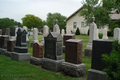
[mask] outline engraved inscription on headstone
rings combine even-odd
[[[53,32],[52,32],[48,34],[44,37],[45,43],[45,52],[44,57],[56,60],[58,60],[62,59],[62,37],[59,33]]]

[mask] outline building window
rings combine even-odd
[[[84,27],[84,22],[81,22],[81,27]]]
[[[77,22],[73,22],[73,28],[76,28],[77,26]]]

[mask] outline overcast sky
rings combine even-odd
[[[22,22],[21,19],[22,18],[27,14],[32,14],[39,17],[43,20],[46,20],[48,12],[49,13],[57,13],[55,12],[59,13],[64,16],[68,17],[82,6],[81,1],[83,0],[0,0],[0,18],[6,18],[6,17],[16,20],[14,21]]]

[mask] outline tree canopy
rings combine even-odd
[[[65,29],[66,23],[64,20],[67,18],[59,13],[48,13],[47,16],[47,24],[50,28],[50,30],[53,30],[53,27],[55,24],[56,19],[58,23],[57,24],[59,25],[60,29]]]
[[[41,19],[38,17],[31,14],[26,14],[28,15],[24,15],[26,16],[22,18],[22,23],[23,21],[22,25],[25,26],[29,27],[27,28],[33,28],[31,27],[35,28],[39,28],[40,26],[41,24],[42,26],[42,19]]]
[[[80,15],[85,17],[86,23],[88,25],[93,21],[91,19],[94,15],[95,17],[95,21],[98,27],[100,26],[104,26],[110,23],[110,16],[109,15],[113,8],[114,9],[118,9],[118,7],[120,4],[119,3],[120,1],[118,0],[108,0],[110,1],[106,0],[101,0],[103,1],[99,0],[84,0],[86,1],[83,0],[82,4],[83,4],[82,10],[80,11]]]
[[[7,27],[11,28],[15,26],[15,25],[20,26],[21,26],[21,23],[14,20],[15,19],[5,18],[0,18],[0,28],[9,28]]]

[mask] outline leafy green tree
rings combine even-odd
[[[51,14],[53,13],[48,13],[47,16],[47,24],[50,28],[50,30],[53,30],[53,27],[55,23],[55,19],[56,20],[59,22],[57,24],[59,25],[60,29],[67,29],[65,28],[66,22],[64,20],[67,18],[59,13],[55,13]]]
[[[85,1],[83,0],[82,5],[83,3],[83,7],[81,11],[80,10],[80,15],[85,17],[86,23],[88,25],[93,21],[91,19],[94,14],[95,18],[95,21],[98,27],[101,26],[102,26],[106,25],[110,23],[110,16],[109,15],[112,9],[115,8],[116,3],[115,5],[116,0],[108,0],[110,1],[106,0],[101,0],[103,1],[99,0],[87,0]]]
[[[105,54],[102,55],[103,58],[102,58],[106,64],[108,66],[103,70],[107,73],[107,77],[108,79],[106,80],[120,80],[120,46],[119,42],[115,40],[113,44],[113,48],[114,48],[112,52],[109,54],[111,55]]]
[[[16,25],[21,26],[21,23],[14,20],[15,19],[5,18],[0,18],[0,28],[9,28],[7,27],[11,28],[15,26]]]
[[[22,23],[23,21],[22,25],[25,26],[26,26],[31,29],[32,27],[37,28],[41,27],[39,26],[42,25],[42,19],[41,19],[38,17],[31,14],[26,14],[28,15],[24,15],[26,16],[22,18]]]

